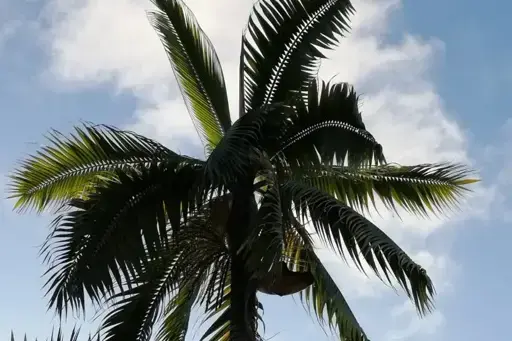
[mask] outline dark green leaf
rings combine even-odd
[[[324,57],[320,49],[326,49],[333,48],[337,43],[339,38],[348,28],[348,16],[355,12],[349,0],[261,0],[255,6],[249,21],[243,41],[242,52],[241,74],[244,78],[244,105],[240,115],[244,114],[251,109],[277,102],[287,101],[290,96],[302,95],[299,91],[306,90],[311,80],[316,76],[320,58]]]
[[[339,166],[320,166],[309,168],[302,168],[288,173],[293,179],[301,181],[326,192],[354,208],[367,212],[371,205],[376,208],[375,195],[383,202],[386,208],[397,212],[397,205],[403,208],[408,212],[422,216],[426,216],[430,213],[436,214],[451,210],[457,207],[460,199],[468,190],[465,186],[477,180],[467,178],[471,172],[466,166],[458,164],[441,163],[437,164],[424,164],[412,166],[401,166],[390,164],[367,168],[354,168]]]
[[[220,188],[234,184],[242,177],[249,178],[262,169],[271,167],[268,158],[265,154],[265,144],[267,137],[264,133],[277,125],[277,115],[271,115],[276,112],[281,112],[289,110],[281,104],[275,104],[275,105],[263,107],[252,111],[235,122],[233,126],[222,139],[215,149],[210,155],[207,161],[206,171],[213,184],[212,188]]]
[[[50,305],[55,307],[60,314],[69,307],[73,309],[84,308],[85,293],[96,303],[100,303],[104,295],[113,294],[116,288],[122,285],[123,281],[139,271],[146,259],[158,256],[161,249],[167,245],[168,232],[167,227],[168,221],[179,223],[183,212],[167,205],[171,198],[191,206],[189,192],[194,182],[195,165],[177,163],[155,165],[140,171],[118,172],[118,176],[97,186],[87,199],[74,199],[68,205],[71,210],[56,219],[55,228],[45,244],[42,251],[50,262],[49,277],[47,282]]]
[[[374,224],[351,208],[322,191],[298,182],[290,181],[282,185],[283,200],[288,201],[290,206],[293,204],[303,223],[309,219],[322,240],[344,257],[346,251],[362,271],[361,257],[380,278],[382,272],[390,283],[389,272],[395,277],[399,284],[413,301],[419,313],[423,315],[432,309],[432,297],[434,293],[434,287],[425,270],[414,262],[398,245]]]
[[[93,126],[87,125],[82,128],[75,127],[76,134],[68,138],[55,131],[49,137],[51,144],[45,147],[35,155],[22,162],[21,167],[11,175],[12,182],[10,190],[13,198],[18,198],[15,207],[22,209],[31,206],[42,212],[51,203],[59,205],[70,199],[86,195],[89,187],[94,185],[103,177],[112,177],[116,170],[144,167],[152,163],[169,159],[185,159],[156,142],[139,135],[107,126]]]
[[[150,261],[136,277],[130,279],[131,288],[112,296],[114,310],[108,314],[102,326],[105,331],[105,341],[126,340],[135,340],[146,341],[150,339],[153,325],[164,311],[164,302],[167,298],[172,297],[167,306],[167,312],[164,327],[158,337],[173,335],[170,340],[181,340],[185,337],[191,308],[195,300],[195,296],[204,283],[206,292],[214,285],[220,273],[226,273],[230,266],[216,267],[214,263],[227,259],[227,250],[222,240],[218,238],[216,231],[211,229],[208,225],[207,217],[193,217],[180,232],[180,238],[175,238],[168,247],[168,252],[162,251],[159,258]],[[174,316],[175,320],[168,320]]]
[[[292,166],[309,166],[313,165],[346,164],[352,167],[361,167],[376,163],[381,163],[385,161],[381,146],[366,129],[358,109],[358,99],[352,88],[343,83],[331,84],[322,82],[319,87],[315,80],[309,88],[307,103],[300,99],[296,104],[296,111],[288,118],[286,131],[281,138],[281,144],[274,157]]]
[[[193,14],[181,0],[152,0],[159,10],[150,13],[150,20],[159,35],[171,62],[182,93],[190,114],[202,139],[212,151],[224,134],[231,127],[231,122],[225,84],[222,70],[219,60],[212,44],[197,22]]]
[[[159,332],[157,336],[157,340],[162,341],[176,340],[177,341],[184,341],[188,331],[190,317],[192,308],[197,300],[200,292],[200,282],[187,280],[180,286],[179,290],[167,304],[164,320],[163,321]]]
[[[301,293],[301,297],[307,301],[313,309],[318,318],[329,326],[339,336],[340,340],[353,341],[367,341],[369,340],[359,324],[350,307],[340,290],[321,261],[311,250],[308,250],[307,257],[315,280],[314,284]]]

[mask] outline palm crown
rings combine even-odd
[[[335,283],[314,251],[311,231],[335,251],[354,260],[356,266],[368,265],[381,279],[401,285],[421,315],[431,310],[434,288],[426,272],[363,214],[380,200],[389,210],[400,208],[424,216],[455,207],[467,184],[474,182],[463,165],[445,163],[402,166],[386,163],[382,147],[366,129],[358,108],[358,96],[349,84],[318,81],[316,75],[323,50],[333,48],[349,27],[348,18],[354,11],[349,0],[261,0],[255,5],[243,35],[240,62],[239,119],[232,123],[222,69],[212,44],[182,0],[153,0],[157,10],[150,13],[150,20],[162,40],[190,114],[206,148],[206,161],[181,155],[148,138],[112,127],[88,125],[76,128],[76,133],[67,138],[56,132],[50,135],[51,145],[26,160],[12,176],[12,191],[19,209],[34,207],[40,211],[53,207],[57,209],[52,231],[42,249],[49,265],[47,285],[49,304],[61,314],[84,309],[87,301],[111,307],[102,325],[104,340],[150,340],[154,323],[161,322],[157,340],[184,340],[193,306],[201,306],[212,323],[202,339],[215,340],[254,340],[258,338],[258,292],[280,295],[299,293],[313,308],[313,312],[343,340],[360,341],[368,339]]]

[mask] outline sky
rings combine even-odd
[[[420,320],[405,295],[386,286],[374,277],[362,275],[333,254],[323,252],[323,258],[371,339],[379,341],[508,340],[512,296],[508,290],[512,277],[507,258],[512,232],[509,227],[512,220],[510,192],[512,188],[512,105],[512,46],[506,28],[512,4],[502,1],[451,0],[446,1],[354,0],[357,13],[352,19],[352,31],[322,65],[320,77],[353,83],[362,98],[362,114],[368,128],[382,145],[388,159],[403,164],[448,161],[464,162],[472,166],[482,179],[460,211],[446,218],[429,220],[402,215],[401,219],[385,212],[370,217],[430,273],[437,288],[436,311]],[[200,154],[202,149],[177,89],[165,52],[144,14],[152,5],[146,0],[3,0],[0,5],[0,190],[5,193],[7,176],[21,159],[34,152],[45,142],[43,135],[53,128],[65,133],[84,121],[110,124],[145,134],[183,153]],[[0,337],[7,338],[11,330],[44,338],[58,321],[46,308],[41,275],[45,269],[37,250],[48,232],[49,215],[20,215],[12,211],[12,203],[4,194],[0,202],[0,267],[3,278],[0,282]],[[240,36],[252,4],[251,0],[187,0],[188,4],[215,45],[223,66],[232,107],[236,109],[237,71]],[[266,330],[265,336],[274,340],[332,340],[303,309],[298,299],[264,297]],[[81,328],[92,332],[97,322],[89,315]]]

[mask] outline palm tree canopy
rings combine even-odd
[[[255,4],[243,35],[240,56],[239,120],[231,121],[222,67],[212,44],[182,0],[152,0],[156,8],[148,14],[168,56],[189,113],[207,152],[205,160],[185,156],[139,134],[101,125],[83,125],[68,137],[54,131],[49,135],[49,145],[26,159],[11,176],[11,191],[18,209],[56,210],[52,230],[41,251],[48,263],[46,288],[50,306],[62,315],[83,310],[88,301],[110,309],[102,325],[103,340],[150,340],[155,324],[159,322],[156,340],[185,340],[193,307],[203,307],[212,324],[201,340],[236,340],[237,316],[244,316],[245,329],[257,339],[259,312],[262,308],[254,291],[289,294],[299,291],[302,299],[341,340],[364,341],[368,338],[343,295],[315,252],[311,230],[329,247],[361,268],[366,263],[382,280],[401,286],[421,315],[433,309],[434,287],[425,270],[411,259],[389,236],[363,215],[380,202],[389,210],[403,209],[419,216],[442,214],[456,208],[468,185],[476,181],[464,164],[432,163],[408,166],[387,163],[383,149],[364,124],[358,106],[358,95],[350,84],[317,80],[317,70],[325,49],[332,49],[349,29],[349,16],[355,11],[349,0],[261,0]]]

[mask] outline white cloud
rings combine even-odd
[[[406,324],[401,328],[392,329],[385,334],[385,339],[389,341],[397,341],[416,340],[418,335],[426,336],[431,338],[435,335],[437,330],[444,324],[445,320],[441,312],[436,311],[421,320],[419,320],[413,317],[414,311],[410,310],[409,305],[404,305],[404,309],[400,312],[406,316]]]
[[[482,168],[486,170],[486,179],[493,179],[493,183],[487,184],[490,190],[486,193],[482,193],[487,209],[485,213],[486,218],[493,217],[494,219],[508,223],[512,222],[512,217],[510,193],[512,186],[512,162],[510,159],[510,150],[512,150],[512,118],[508,118],[502,125],[500,130],[491,143],[480,150],[480,158],[479,163]]]
[[[53,1],[54,11],[54,24],[50,33],[56,35],[57,39],[53,40],[52,50],[55,55],[53,71],[66,81],[87,82],[93,82],[114,81],[121,90],[127,89],[134,91],[148,91],[143,95],[148,96],[162,84],[169,83],[172,73],[157,36],[149,25],[145,16],[145,11],[148,7],[146,1],[116,0],[106,2],[97,0],[89,1],[63,1]],[[70,12],[60,12],[64,7]]]
[[[443,43],[435,39],[426,40],[405,32],[398,43],[390,44],[382,39],[392,12],[400,9],[400,0],[355,1],[358,13],[353,20],[353,32],[336,51],[329,53],[330,60],[323,62],[321,75],[327,79],[337,74],[336,79],[354,83],[363,96],[363,115],[369,129],[383,145],[389,160],[401,163],[417,163],[441,161],[453,161],[470,162],[467,151],[467,142],[463,132],[447,111],[429,75],[432,65],[444,49]],[[132,92],[139,104],[135,117],[136,122],[128,127],[187,151],[191,136],[197,140],[191,123],[174,84],[172,72],[160,43],[146,19],[144,10],[150,8],[146,0],[74,0],[54,0],[51,5],[53,25],[46,38],[50,40],[53,59],[50,72],[61,81],[79,86],[91,86],[108,81],[118,90]],[[189,0],[189,4],[216,47],[224,68],[232,108],[236,108],[237,67],[240,38],[252,1],[208,0]],[[449,274],[455,266],[446,254],[433,254],[427,247],[425,241],[430,232],[442,230],[446,225],[446,219],[420,220],[403,214],[401,221],[389,213],[383,212],[381,217],[374,216],[373,220],[394,238],[434,275],[437,285],[448,287],[450,283]],[[384,290],[382,284],[351,269],[341,268],[339,259],[329,258],[329,267],[352,298],[378,295]],[[416,318],[411,316],[410,325],[404,330],[393,329],[389,334],[392,339],[408,339],[411,335],[425,331]],[[442,313],[438,311],[427,323],[440,324],[443,320]],[[476,194],[479,199],[492,197],[487,188],[483,187]],[[488,209],[481,209],[477,215],[484,215]],[[181,142],[185,137],[189,138],[186,143]],[[396,327],[391,319],[391,329]]]

